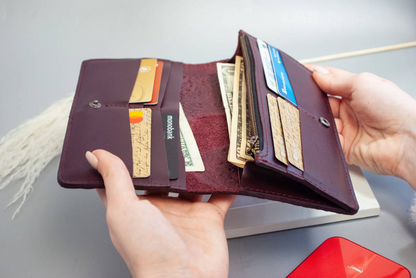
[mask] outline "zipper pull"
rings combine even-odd
[[[251,153],[254,159],[255,154],[257,153],[257,149],[256,144],[258,141],[258,136],[252,136],[249,143],[250,147]]]

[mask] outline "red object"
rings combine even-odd
[[[288,278],[307,277],[331,278],[335,277],[340,278],[394,278],[406,278],[411,277],[410,272],[404,267],[388,259],[345,238],[337,237],[333,237],[328,239],[324,242],[304,261],[288,276]]]
[[[130,117],[130,123],[139,123],[143,121],[143,118],[142,117],[138,118]]]

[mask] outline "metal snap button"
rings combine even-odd
[[[322,117],[320,117],[319,120],[320,123],[327,128],[331,127],[330,126],[330,124],[328,120]]]
[[[89,105],[93,108],[100,108],[101,106],[101,104],[97,101],[99,100],[95,100],[89,103]]]

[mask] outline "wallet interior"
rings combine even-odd
[[[129,100],[140,64],[141,59],[110,59],[88,60],[83,62],[74,102],[71,111],[58,174],[58,181],[64,188],[104,188],[102,177],[88,163],[85,158],[85,152],[97,149],[104,149],[120,157],[132,174],[132,149],[128,109],[144,107],[152,109],[151,164],[151,175],[147,178],[138,178],[132,179],[136,189],[159,191],[198,193],[229,193],[258,197],[347,214],[354,214],[358,208],[327,97],[314,82],[310,71],[293,59],[281,51],[282,58],[297,100],[300,113],[301,131],[304,165],[304,172],[290,165],[286,166],[275,158],[274,154],[266,96],[270,91],[266,85],[260,56],[255,39],[240,30],[238,47],[234,56],[227,62],[233,62],[237,54],[251,60],[248,78],[252,78],[262,132],[262,140],[259,151],[252,162],[247,162],[243,170],[231,164],[227,160],[229,141],[227,124],[218,81],[216,62],[192,65],[164,60],[159,100],[158,104],[152,107],[141,104],[129,104]],[[179,178],[174,180],[169,180],[167,159],[161,114],[167,112],[179,113],[180,101],[198,146],[205,168],[205,172],[186,172],[180,145],[178,154]],[[243,53],[240,40],[241,36],[245,36],[251,51],[250,57]],[[98,109],[94,109],[88,104],[97,99],[102,106]],[[329,128],[323,126],[319,121],[320,116],[331,122]]]

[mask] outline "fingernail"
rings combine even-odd
[[[93,168],[97,169],[98,161],[97,157],[92,153],[89,151],[87,151],[86,154],[86,158],[87,160]]]
[[[313,71],[323,74],[328,74],[329,72],[328,70],[322,67],[316,66],[313,68]]]

